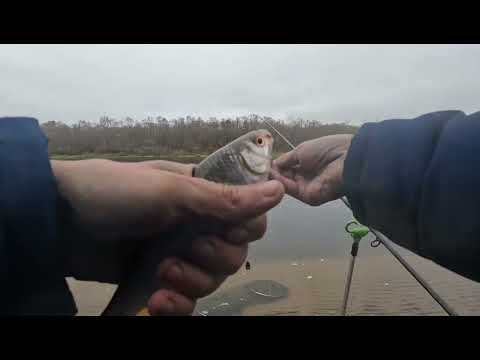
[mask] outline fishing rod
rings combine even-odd
[[[441,297],[411,266],[399,253],[390,243],[391,241],[387,237],[376,230],[368,228],[371,233],[375,236],[375,239],[372,243],[378,242],[378,244],[382,244],[401,264],[417,281],[429,294],[442,308],[443,310],[451,316],[458,316],[455,310],[446,303]],[[347,203],[343,197],[342,200],[347,207],[351,210],[351,206]],[[379,245],[371,245],[375,247]]]
[[[421,277],[413,268],[392,246],[389,242],[391,241],[386,236],[375,230],[365,225],[365,228],[375,236],[375,240],[371,244],[372,247],[376,247],[381,244],[396,258],[399,262],[430,295],[449,316],[458,316],[455,310],[445,302],[439,294],[430,286],[426,280]],[[346,225],[346,231],[352,235],[353,239],[350,264],[346,284],[341,313],[345,316],[352,279],[355,261],[358,251],[359,241],[366,233],[363,235],[363,230],[356,230],[362,232],[356,234],[355,229],[350,231],[348,227],[352,222]],[[272,125],[268,121],[264,119],[264,122],[271,128],[294,150],[295,146]],[[344,203],[346,207],[352,210],[350,205],[345,197],[341,197],[342,202]]]

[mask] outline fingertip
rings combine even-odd
[[[276,168],[281,169],[286,169],[296,165],[299,163],[298,156],[296,149],[285,153],[276,158],[273,162],[273,166]]]
[[[295,196],[298,192],[298,182],[285,176],[274,170],[272,170],[270,175],[272,179],[277,181],[280,182],[283,188],[283,194],[288,194],[292,196]]]
[[[278,180],[282,178],[282,176],[276,169],[272,168],[269,173],[269,181],[274,180]]]
[[[163,314],[170,314],[174,312],[175,308],[175,303],[171,299],[166,292],[161,290],[162,291],[158,291],[151,296],[148,302],[148,309],[149,313],[153,316]]]
[[[285,191],[285,189],[283,183],[277,179],[273,179],[268,181],[273,182],[277,184],[278,189],[279,193],[283,195]]]
[[[266,212],[277,205],[280,202],[284,195],[285,191],[284,187],[280,181],[276,180],[271,180],[264,182],[251,185],[250,184],[250,188],[247,192],[247,187],[244,188],[245,194],[249,194],[248,196],[249,200],[248,203],[253,204],[244,210],[250,213],[248,217],[252,217],[260,215]],[[252,192],[253,188],[256,190]],[[244,204],[247,205],[247,202]]]
[[[187,316],[192,314],[195,306],[195,301],[173,291],[165,289],[161,289],[153,294],[149,300],[148,305],[148,310],[151,316],[166,316],[170,315],[177,316]]]
[[[262,183],[262,192],[264,196],[269,197],[276,197],[278,196],[284,191],[282,183],[275,179],[272,179]]]
[[[285,193],[285,189],[283,184],[278,180],[277,179],[273,179],[268,181],[263,184],[262,193],[264,197],[268,200],[274,201],[274,202],[278,201],[279,202],[283,197]]]

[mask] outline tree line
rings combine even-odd
[[[49,150],[51,154],[77,155],[86,153],[105,154],[155,155],[162,156],[177,154],[207,154],[213,151],[249,131],[269,127],[263,122],[266,120],[273,124],[282,134],[295,144],[318,137],[341,133],[355,133],[358,128],[344,123],[324,123],[319,121],[298,119],[290,121],[284,121],[256,115],[231,118],[213,118],[205,119],[190,116],[168,119],[160,116],[155,118],[151,117],[141,120],[135,120],[129,117],[122,119],[116,119],[105,116],[100,118],[99,122],[80,121],[70,125],[62,122],[54,121],[45,122],[41,125],[46,135],[49,139]],[[272,132],[275,138],[275,150],[281,152],[289,150],[288,146],[276,134]]]

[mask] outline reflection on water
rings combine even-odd
[[[255,280],[234,287],[230,287],[226,290],[218,291],[213,295],[198,301],[195,314],[206,316],[237,316],[242,315],[245,309],[255,305],[270,304],[288,296],[288,288],[282,284],[269,280]]]
[[[243,270],[232,277],[218,292],[222,292],[257,279],[276,279],[289,289],[288,296],[274,303],[253,305],[246,308],[242,315],[339,315],[348,265],[347,259],[335,258],[326,258],[323,262],[318,259],[307,259],[293,266],[293,262],[281,261],[267,262],[258,264],[249,271]],[[388,256],[367,255],[357,259],[347,313],[349,315],[446,315],[443,311],[401,265]],[[437,267],[432,267],[430,262],[417,257],[408,256],[407,260],[430,282],[445,300],[462,314],[469,315],[480,315],[480,285],[467,280]]]
[[[238,291],[253,281],[260,280],[271,280],[288,288],[288,296],[273,302],[249,304],[249,306],[230,310],[237,311],[243,315],[337,315],[341,304],[348,265],[351,240],[344,230],[345,224],[353,218],[350,212],[339,200],[316,208],[308,206],[287,196],[280,205],[269,213],[269,226],[265,238],[251,245],[248,259],[251,264],[251,270],[247,271],[243,269],[226,281],[215,293],[199,302],[198,306],[216,301],[223,296],[230,296],[230,301],[222,301],[225,308],[244,297]],[[366,237],[361,243],[353,279],[348,311],[348,315],[444,315],[443,311],[401,265],[383,247],[371,248],[369,243],[374,237]],[[458,313],[466,315],[480,315],[480,285],[461,277],[407,251],[402,249],[402,253],[412,265]],[[111,285],[69,281],[77,301],[80,315],[99,315],[108,302],[115,288]]]

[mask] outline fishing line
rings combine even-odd
[[[293,149],[295,149],[295,146],[284,136],[278,131],[275,127],[265,120],[264,120],[266,124],[270,126],[287,144]]]
[[[371,244],[372,247],[377,247],[380,243],[386,248],[415,279],[443,309],[449,316],[458,316],[455,310],[445,302],[439,294],[429,285],[427,281],[420,276],[396,250],[391,246],[390,241],[386,236],[375,230],[367,226],[365,227],[375,236],[375,240]],[[352,257],[350,263],[349,271],[347,277],[344,296],[342,304],[342,315],[345,315],[349,292],[350,292],[351,285],[355,260],[358,250],[358,244],[360,239],[356,240],[354,236],[354,241],[351,252]],[[295,146],[282,135],[274,126],[264,119],[264,122],[271,128],[294,150]],[[341,201],[351,210],[352,210],[350,205],[345,197],[341,197]],[[348,230],[348,223],[346,229],[348,233],[352,233]]]

